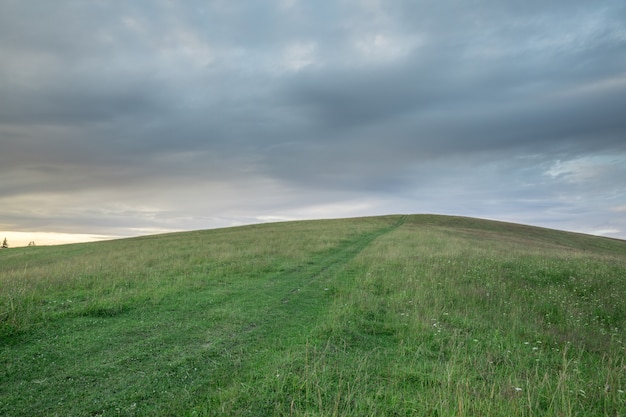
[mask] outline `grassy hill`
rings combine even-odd
[[[0,416],[213,416],[217,415],[376,416],[626,416],[626,242],[512,224],[449,216],[415,215],[277,223],[62,246],[17,248],[0,251]]]

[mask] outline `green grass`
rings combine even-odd
[[[279,223],[62,246],[17,248],[0,251],[0,415],[15,416],[275,416],[626,416],[626,242],[518,225],[457,217],[416,215]]]

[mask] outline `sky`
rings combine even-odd
[[[149,0],[0,0],[0,238],[7,237],[11,246],[93,240],[287,220],[350,217],[402,213],[434,213],[478,217],[626,239],[626,3],[622,0],[495,1],[491,0],[262,0]]]

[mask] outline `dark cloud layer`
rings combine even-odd
[[[495,218],[626,238],[626,27],[626,5],[620,1],[495,2],[342,0],[333,2],[292,0],[234,2],[218,1],[57,2],[0,0],[0,230],[84,233],[119,235],[211,227],[277,219],[331,217],[398,212],[437,212]]]

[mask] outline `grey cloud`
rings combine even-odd
[[[45,215],[11,213],[12,223],[35,228],[58,224],[67,230],[121,228],[182,229],[220,222],[319,212],[315,207],[346,207],[359,204],[358,214],[426,210],[558,224],[572,229],[579,219],[593,229],[592,213],[619,213],[610,208],[626,205],[623,188],[616,179],[622,165],[601,159],[602,154],[626,160],[625,125],[622,114],[626,104],[626,6],[617,1],[585,2],[443,2],[405,1],[389,3],[351,0],[339,2],[121,2],[1,2],[0,9],[0,191],[5,207],[17,207],[24,201],[53,201]],[[581,183],[567,182],[567,175],[545,175],[558,162],[579,174],[603,166]],[[64,198],[77,206],[73,215],[64,216]]]

